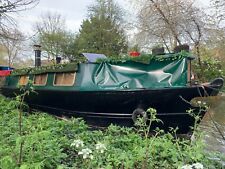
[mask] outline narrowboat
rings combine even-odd
[[[199,109],[190,104],[191,100],[196,97],[216,96],[223,85],[223,78],[218,78],[209,83],[200,84],[191,82],[191,61],[193,58],[186,52],[158,55],[143,55],[132,57],[122,57],[119,59],[109,59],[102,55],[92,54],[84,54],[86,57],[85,61],[76,61],[66,64],[57,64],[50,66],[39,66],[32,68],[27,68],[14,70],[11,75],[6,77],[5,83],[1,87],[1,93],[7,97],[13,97],[21,92],[20,88],[25,86],[31,83],[35,91],[26,96],[25,100],[31,108],[48,112],[53,114],[80,117],[84,118],[89,125],[101,127],[113,124],[124,126],[133,126],[138,116],[146,117],[146,110],[151,107],[157,109],[157,117],[164,122],[153,125],[167,130],[171,127],[175,128],[179,128],[178,133],[187,133],[193,125],[194,121],[193,117],[188,114],[187,110],[195,108]],[[197,114],[204,115],[204,111],[196,111]]]

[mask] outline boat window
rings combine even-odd
[[[19,85],[26,85],[28,83],[29,77],[26,75],[22,75],[21,77],[20,75],[19,81]]]
[[[46,85],[47,81],[47,74],[38,74],[34,76],[34,85],[42,85],[42,86]]]
[[[54,85],[59,86],[72,86],[74,84],[76,73],[74,72],[67,72],[65,73],[55,73],[54,84]]]

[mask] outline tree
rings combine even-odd
[[[88,13],[89,17],[99,17],[99,18],[104,16],[106,18],[110,18],[110,20],[114,23],[118,25],[121,25],[124,21],[123,17],[124,13],[123,14],[123,9],[116,4],[113,0],[96,0],[96,3],[93,5],[88,7]]]
[[[138,28],[139,32],[137,35],[139,40],[144,44],[155,43],[164,44],[167,48],[169,52],[178,45],[185,44],[193,44],[193,48],[197,48],[197,52],[199,63],[200,65],[201,63],[199,46],[203,38],[203,33],[205,29],[205,22],[204,20],[206,15],[201,9],[196,7],[194,4],[194,0],[185,1],[187,0],[151,0],[149,1],[145,0],[140,6],[138,13]]]
[[[151,41],[153,39],[162,43],[169,44],[171,48],[183,43],[185,41],[184,34],[186,30],[190,29],[190,23],[192,26],[198,24],[197,22],[195,23],[197,16],[197,9],[193,6],[193,2],[187,1],[178,0],[174,1],[170,0],[151,0],[149,1],[145,1],[139,10],[138,15],[138,19],[139,23],[138,27],[140,31],[140,34],[148,35],[147,38],[151,37]]]
[[[8,66],[13,66],[14,63],[16,59],[18,59],[19,56],[24,49],[22,48],[24,47],[23,42],[25,38],[22,33],[18,30],[17,29],[13,29],[10,33],[8,31],[8,34],[10,38],[1,38],[0,40],[0,44],[4,49],[6,51],[7,59]]]
[[[63,57],[69,59],[70,61],[75,59],[75,58],[79,56],[77,42],[77,35],[76,33],[72,33],[68,32],[66,35],[66,42],[62,44],[62,49]]]
[[[214,13],[211,14],[215,17],[213,18],[217,21],[217,25],[218,23],[220,26],[220,24],[224,25],[225,15],[225,1],[223,0],[211,0],[211,9],[213,9]]]
[[[66,31],[65,24],[65,20],[60,14],[54,13],[47,13],[41,17],[41,21],[37,23],[36,22],[35,29],[36,29],[38,33],[37,37],[37,41],[36,43],[40,44],[42,46],[42,50],[48,55],[46,56],[50,61],[51,59],[55,60],[58,56],[66,58],[69,51],[67,50],[70,50],[70,55],[72,55],[71,50],[68,48],[72,45],[69,43],[73,43],[73,38],[75,38],[75,35],[71,34]]]
[[[121,11],[119,7],[115,4],[113,0],[97,0],[95,5],[89,7],[89,18],[83,21],[79,34],[77,38],[77,45],[80,53],[81,52],[88,52],[101,53],[105,54],[109,56],[117,55],[121,53],[127,52],[127,42],[125,34],[123,30],[120,26],[121,26]]]
[[[12,16],[12,13],[15,13],[26,10],[33,7],[38,4],[39,0],[0,0],[0,37],[3,38],[13,38],[9,36],[12,28],[13,30],[16,26],[16,23]]]
[[[16,13],[32,8],[38,4],[39,0],[0,0],[0,46],[2,46],[4,52],[7,56],[7,61],[9,66],[12,66],[20,54],[20,52],[24,49],[22,49],[24,37],[20,31],[18,30],[16,21],[13,17],[13,14]]]
[[[205,31],[204,31],[206,35],[205,34],[203,49],[203,54],[209,57],[213,57],[222,60],[220,61],[224,60],[225,56],[225,28],[224,24],[225,18],[225,1],[223,0],[211,0],[211,3],[209,7],[207,7],[207,10],[210,10],[209,17],[209,18],[207,21],[207,27]]]

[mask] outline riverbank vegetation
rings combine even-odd
[[[182,168],[193,166],[208,168],[222,168],[220,161],[223,158],[217,154],[207,153],[204,149],[204,143],[201,138],[201,134],[196,135],[195,141],[177,137],[175,130],[171,130],[171,133],[165,133],[159,129],[150,138],[148,135],[148,126],[143,126],[141,122],[138,128],[125,128],[111,125],[107,129],[101,130],[91,130],[82,119],[60,119],[42,112],[35,112],[29,113],[20,109],[21,105],[20,101],[9,100],[2,97],[0,99],[0,145],[0,168],[5,169],[12,169],[55,168],[61,169],[74,168],[105,168],[109,169],[118,168],[124,169],[135,168],[139,169],[156,168]],[[156,110],[152,109],[148,109],[152,116],[151,121],[157,120],[155,117]],[[22,118],[19,117],[21,113]]]
[[[216,78],[220,77],[224,79],[225,79],[225,67],[223,66],[225,63],[223,60],[217,59],[210,57],[206,56],[202,61],[202,67],[201,69],[196,61],[194,61],[193,67],[195,76],[195,80],[197,80],[199,82],[209,82]],[[222,91],[225,92],[225,86],[223,86]]]

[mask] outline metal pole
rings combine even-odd
[[[33,45],[35,54],[35,67],[41,66],[41,45]]]

